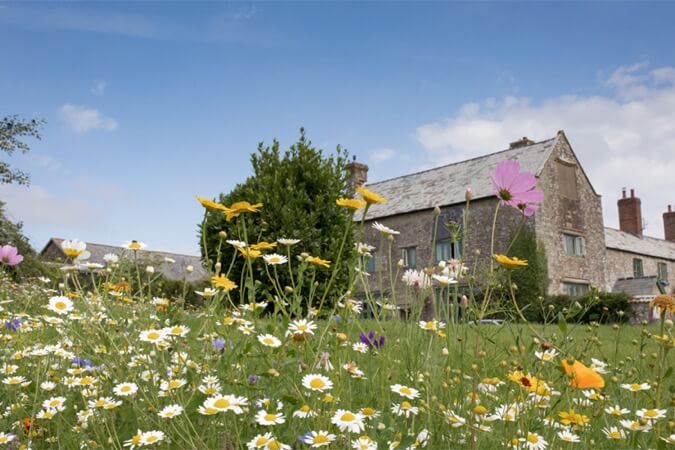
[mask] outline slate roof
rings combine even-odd
[[[641,238],[632,234],[611,228],[605,228],[605,242],[607,248],[648,256],[660,258],[675,261],[675,242],[665,240],[646,236]]]
[[[143,261],[146,264],[151,265],[159,272],[163,274],[166,278],[176,280],[182,280],[186,274],[186,270],[187,266],[192,265],[194,269],[193,272],[185,277],[187,281],[197,281],[205,279],[209,276],[206,270],[203,268],[200,257],[166,252],[138,250],[138,259]],[[122,247],[92,243],[86,243],[86,249],[92,254],[88,260],[90,262],[105,264],[103,256],[109,253],[115,254],[121,258],[124,257],[132,258],[132,251]],[[49,247],[54,247],[65,256],[61,249],[61,244],[64,239],[58,238],[51,238],[39,255],[44,257]],[[175,261],[175,263],[166,262],[163,258],[169,258]]]
[[[649,277],[617,279],[612,289],[612,292],[624,292],[632,296],[653,296],[659,294],[659,291],[656,282],[658,277],[654,276]]]
[[[465,202],[465,189],[470,186],[473,192],[473,198],[478,199],[493,196],[493,188],[490,174],[499,163],[507,159],[514,159],[519,161],[522,170],[526,170],[539,175],[550,155],[558,139],[557,137],[529,145],[513,148],[471,159],[419,172],[365,185],[370,189],[388,199],[388,204],[375,204],[370,207],[366,219],[368,220],[432,208],[437,205],[444,206]],[[359,214],[354,220],[360,220]]]

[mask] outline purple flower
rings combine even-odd
[[[359,337],[362,343],[367,345],[372,348],[379,348],[383,347],[385,341],[385,337],[383,335],[376,339],[375,332],[371,330],[366,337],[365,333],[360,333]]]
[[[4,322],[4,327],[7,329],[15,331],[19,329],[22,321],[20,320],[22,319],[15,319],[10,321],[8,320]]]
[[[218,337],[212,341],[212,345],[215,350],[220,352],[224,351],[225,346],[226,342],[224,338],[220,337]]]
[[[258,376],[254,374],[250,374],[247,378],[248,383],[252,385],[256,384],[258,380]]]
[[[525,216],[531,216],[535,212],[537,205],[543,202],[544,196],[543,191],[536,188],[536,178],[531,172],[521,172],[519,163],[515,160],[506,160],[499,164],[492,175],[494,194],[500,199],[502,204],[520,209]]]
[[[90,367],[93,365],[92,364],[91,360],[78,357],[74,357],[71,361],[72,364],[82,367]]]
[[[9,245],[5,245],[0,248],[0,263],[3,263],[9,266],[13,266],[17,265],[23,261],[24,257],[18,254],[17,248]]]

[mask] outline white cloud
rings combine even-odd
[[[370,160],[374,162],[382,162],[390,159],[396,155],[396,151],[390,148],[384,148],[372,152],[369,156]]]
[[[98,110],[79,105],[75,105],[67,103],[60,108],[60,117],[71,130],[77,133],[82,133],[91,130],[99,130],[112,131],[118,128],[119,123],[115,119],[102,115]]]
[[[95,95],[100,96],[104,94],[107,86],[107,82],[104,80],[94,80],[91,87],[90,92]]]
[[[646,234],[663,237],[662,215],[668,203],[675,203],[675,131],[675,67],[662,67],[649,71],[646,63],[617,68],[603,83],[614,92],[610,96],[558,96],[535,102],[525,98],[507,97],[499,101],[493,99],[464,105],[454,116],[418,127],[415,136],[424,148],[435,165],[461,160],[506,148],[510,142],[524,136],[537,140],[551,138],[558,129],[564,129],[572,145],[595,188],[602,194],[605,225],[618,227],[616,203],[622,187],[634,188],[642,200],[643,216],[647,222]]]
[[[14,221],[23,221],[33,229],[66,227],[79,229],[83,227],[97,226],[99,213],[90,203],[79,200],[54,196],[41,186],[34,185],[27,187],[12,185],[0,185],[0,197],[4,201],[10,218]]]

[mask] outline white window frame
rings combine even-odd
[[[563,233],[562,236],[563,249],[566,256],[585,256],[586,252],[585,243],[585,237],[569,233]]]

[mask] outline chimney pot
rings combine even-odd
[[[668,205],[667,212],[664,212],[663,215],[664,235],[666,240],[673,242],[675,242],[675,211],[673,211],[672,205]]]
[[[626,197],[625,187],[622,193],[622,198],[617,201],[619,217],[619,223],[621,231],[627,232],[642,237],[644,225],[643,224],[641,212],[641,200],[635,196],[635,190],[630,188],[630,197]]]
[[[624,188],[626,187],[622,188],[622,198],[626,198],[626,188]]]
[[[365,164],[357,162],[355,159],[347,165],[349,172],[348,186],[351,193],[353,194],[357,187],[361,186],[367,183],[368,166]]]

